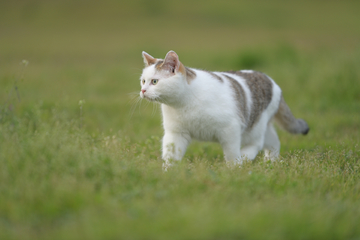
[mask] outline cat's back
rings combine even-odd
[[[231,116],[240,118],[240,120],[247,129],[252,129],[263,115],[268,121],[276,112],[278,108],[281,96],[281,88],[268,76],[261,72],[250,70],[219,72],[213,72],[198,70],[196,74],[199,74],[198,84],[202,86],[206,85],[207,87],[206,91],[199,90],[200,93],[207,97],[212,107],[217,106],[216,108],[222,116],[230,117]],[[228,111],[232,111],[237,116],[226,113]]]
[[[255,123],[259,120],[260,116],[265,113],[271,117],[277,110],[279,104],[281,93],[281,89],[270,77],[265,74],[261,72],[249,70],[244,70],[240,71],[233,71],[227,72],[243,83],[242,86],[245,89],[248,96],[247,99],[249,103],[248,108],[244,111],[244,117],[246,120],[248,128],[252,128]]]
[[[191,69],[195,76],[189,85],[189,90],[185,97],[189,99],[188,104],[183,108],[179,109],[163,108],[165,118],[172,119],[171,121],[192,131],[203,129],[204,127],[208,129],[223,127],[236,122],[245,130],[247,129],[251,130],[260,121],[267,121],[276,113],[279,103],[281,94],[281,90],[273,80],[265,74],[260,72],[249,70],[221,72],[214,72],[195,69]]]

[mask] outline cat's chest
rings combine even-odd
[[[222,121],[220,117],[215,113],[203,108],[191,108],[177,109],[177,110],[165,107],[163,110],[163,118],[165,130],[170,129],[173,131],[185,133],[189,134],[192,138],[200,140],[211,141],[216,141],[217,139],[216,135],[218,130],[222,125]]]

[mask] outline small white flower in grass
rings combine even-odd
[[[83,114],[82,110],[84,103],[85,105],[85,100],[81,100],[79,101],[80,111],[80,128],[82,128],[83,124]]]
[[[29,62],[28,60],[22,60],[22,62],[21,63],[26,66],[30,63]]]
[[[252,171],[249,171],[248,174],[251,175],[252,173]]]

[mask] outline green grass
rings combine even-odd
[[[0,239],[360,239],[360,47],[360,20],[358,16],[359,3],[355,1],[303,1],[299,2],[273,1],[197,1],[120,1],[39,1],[0,1]],[[250,68],[267,73],[282,87],[286,101],[295,115],[307,120],[311,129],[307,136],[294,136],[278,130],[282,145],[280,162],[263,162],[261,154],[254,162],[239,167],[229,167],[224,163],[221,147],[213,143],[192,143],[182,162],[165,173],[161,168],[161,143],[162,131],[159,107],[145,101],[137,102],[139,79],[143,65],[140,52],[144,50],[156,57],[164,57],[167,51],[175,49],[184,65],[212,70],[230,70]],[[24,58],[30,62],[26,67],[21,63]],[[79,100],[85,100],[80,111]]]

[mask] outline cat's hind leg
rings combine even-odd
[[[264,148],[265,156],[265,160],[269,160],[274,161],[278,158],[280,150],[280,142],[277,134],[275,129],[274,128],[272,123],[269,123],[267,127],[265,135]]]
[[[266,129],[267,129],[267,125],[266,118],[262,117],[256,125],[250,130],[249,130],[243,134],[244,142],[243,140],[243,145],[241,149],[241,157],[245,160],[254,160],[259,152],[263,149],[264,145]]]
[[[261,146],[257,145],[250,145],[246,146],[241,149],[241,153],[242,159],[247,160],[254,160],[258,153],[261,149]]]

